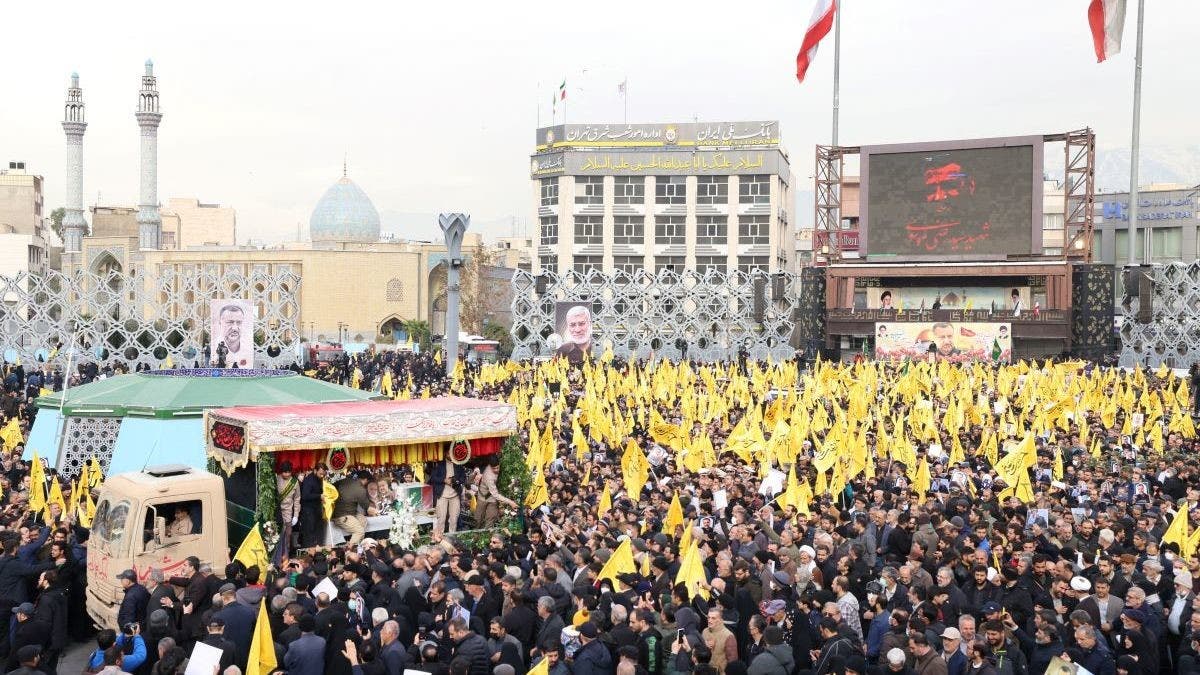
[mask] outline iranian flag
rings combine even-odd
[[[1088,10],[1088,19],[1093,38],[1094,48],[1099,63],[1120,52],[1122,35],[1126,11],[1126,0],[1091,0]]]
[[[807,69],[815,57],[818,44],[831,30],[837,8],[837,0],[817,0],[809,25],[806,31],[799,51],[796,58],[796,77],[799,82],[803,82]]]
[[[565,100],[566,96],[566,84],[564,79],[560,85],[559,90],[559,100]]]

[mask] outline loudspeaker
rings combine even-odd
[[[753,277],[753,318],[756,323],[763,323],[765,312],[765,290],[766,280],[764,276],[760,274]]]
[[[1153,285],[1151,275],[1153,267],[1145,266],[1138,267],[1128,267],[1122,270],[1123,294],[1123,308],[1128,316],[1134,300],[1137,300],[1137,309],[1134,318],[1138,323],[1147,324],[1152,321],[1153,309]]]
[[[1075,355],[1094,360],[1099,360],[1113,353],[1114,319],[1113,298],[1115,294],[1116,271],[1112,265],[1100,264],[1074,264],[1072,268],[1072,326],[1072,351]],[[1128,280],[1123,273],[1123,280]]]
[[[785,299],[786,290],[786,277],[781,273],[777,273],[772,277],[771,294],[772,301],[780,302]]]
[[[805,267],[801,269],[799,297],[796,306],[796,332],[799,346],[807,358],[813,358],[824,350],[826,327],[826,284],[825,267]]]

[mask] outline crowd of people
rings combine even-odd
[[[322,369],[320,376],[388,392],[401,398],[451,393],[508,401],[515,406],[536,490],[512,495],[491,458],[467,467],[440,462],[421,467],[383,467],[342,477],[332,519],[357,518],[384,507],[396,482],[420,475],[459,508],[439,510],[431,537],[407,549],[374,533],[356,533],[346,545],[329,547],[306,535],[324,518],[307,473],[298,476],[296,528],[279,560],[265,569],[236,563],[218,571],[192,558],[179,576],[125,574],[119,631],[99,631],[87,672],[182,673],[196,641],[221,649],[224,673],[256,666],[250,647],[260,602],[266,602],[279,672],[402,675],[406,669],[458,675],[610,675],[872,673],[1039,675],[1067,663],[1098,674],[1200,671],[1199,491],[1191,410],[1198,384],[1165,370],[1129,372],[1068,361],[1001,366],[937,364],[627,363],[617,359],[462,367],[450,378],[431,355],[363,354]],[[83,575],[87,532],[64,521],[44,531],[20,511],[26,475],[10,455],[4,476],[9,539],[0,560],[0,589],[13,617],[6,646],[10,667],[52,673],[71,626],[56,645],[43,638]],[[482,545],[453,533],[496,522],[491,505],[520,506],[523,528],[493,531]]]

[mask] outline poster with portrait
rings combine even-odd
[[[256,308],[250,301],[239,299],[212,299],[210,303],[210,358],[212,366],[245,369],[254,367],[254,340]]]
[[[555,347],[557,355],[564,356],[574,362],[582,361],[591,353],[593,337],[593,320],[590,303],[586,302],[555,302],[555,309]]]
[[[958,286],[905,286],[867,289],[866,298],[866,309],[902,309],[907,310],[930,309],[962,310],[966,309],[987,310],[1010,315],[1032,310],[1031,289],[1027,286],[970,287]]]
[[[1012,355],[1011,325],[1006,323],[931,321],[932,322],[875,323],[875,353],[877,359],[899,361],[911,359],[926,359],[932,357],[953,362],[983,361],[993,363],[1010,363]]]

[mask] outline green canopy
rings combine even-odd
[[[382,397],[376,394],[314,379],[289,371],[214,369],[182,369],[144,372],[113,377],[68,389],[64,405],[62,391],[38,398],[35,404],[40,408],[62,409],[63,416],[177,418],[200,417],[206,409],[223,407],[355,401]]]

